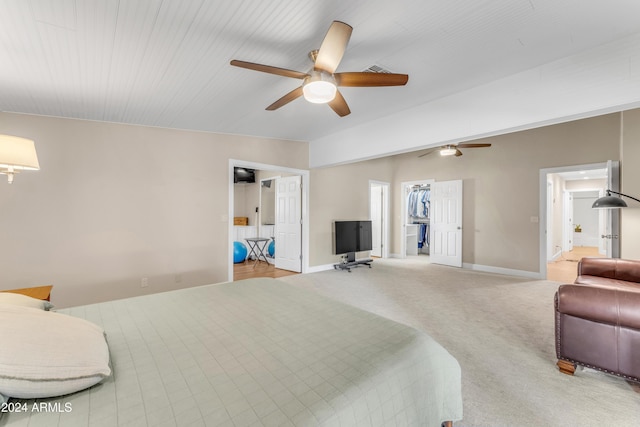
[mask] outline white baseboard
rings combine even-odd
[[[391,253],[389,254],[389,258],[397,258],[399,259],[404,258],[400,255],[402,254]]]
[[[467,263],[463,263],[463,268],[475,271],[477,271],[507,275],[529,278],[534,279],[544,279],[539,272],[534,272],[522,270],[510,269],[498,267],[482,265]]]
[[[333,264],[324,264],[326,265],[313,266],[309,266],[307,270],[307,273],[312,273],[330,270],[334,269]]]
[[[462,268],[476,271],[499,274],[534,279],[544,279],[539,272],[534,272],[522,270],[510,269],[498,267],[474,264],[468,263],[464,263]],[[307,269],[306,273],[312,273],[330,270],[334,269],[334,264],[324,264],[326,265],[311,266]],[[390,258],[400,258],[400,254],[390,254]]]
[[[551,261],[555,261],[562,256],[562,251],[559,251],[554,254],[553,255]]]

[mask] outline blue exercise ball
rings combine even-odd
[[[247,249],[245,245],[241,242],[237,241],[234,241],[233,249],[234,263],[240,263],[244,262],[247,256]]]
[[[268,252],[269,256],[273,258],[275,253],[275,241],[272,240],[269,244],[268,247]]]

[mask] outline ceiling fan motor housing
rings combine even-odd
[[[303,84],[303,93],[306,100],[313,103],[328,103],[334,99],[337,91],[337,87],[335,79],[332,74],[326,72],[321,70],[313,70],[309,72],[309,76],[304,79]]]

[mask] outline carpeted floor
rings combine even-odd
[[[572,377],[559,373],[555,365],[553,297],[558,286],[558,282],[530,280],[428,264],[422,256],[405,259],[375,260],[372,268],[358,268],[349,273],[335,270],[286,277],[279,280],[316,291],[321,294],[425,331],[456,357],[462,367],[464,416],[455,426],[640,426],[640,386],[593,370],[581,370]]]

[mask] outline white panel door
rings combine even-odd
[[[462,180],[436,182],[431,184],[430,237],[430,261],[434,263],[458,267],[462,267]]]
[[[293,176],[276,179],[276,210],[275,239],[275,266],[278,268],[297,272],[301,272],[302,227],[301,190],[301,176]]]
[[[383,222],[382,207],[382,185],[371,184],[370,189],[370,218],[372,222],[372,245],[371,256],[382,257],[382,235],[383,231],[382,226]]]

